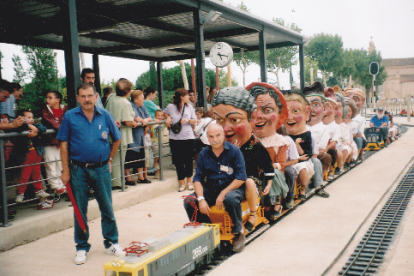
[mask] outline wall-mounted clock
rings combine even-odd
[[[224,67],[229,66],[233,58],[233,51],[230,45],[226,43],[222,42],[217,42],[219,43],[214,44],[210,51],[210,59],[213,64],[214,65],[218,67]]]

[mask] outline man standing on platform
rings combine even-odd
[[[96,198],[101,212],[101,223],[106,253],[118,256],[124,254],[123,249],[118,243],[118,232],[112,205],[111,190],[111,172],[112,160],[119,146],[121,139],[121,134],[115,123],[111,114],[104,109],[95,106],[98,96],[94,86],[88,82],[78,86],[77,97],[80,106],[65,113],[57,137],[60,142],[60,150],[63,169],[61,178],[64,185],[68,185],[69,180],[73,178],[71,182],[73,193],[79,207],[83,220],[87,222],[88,193],[90,188],[94,189]],[[74,262],[79,265],[86,261],[86,255],[91,246],[88,242],[89,234],[88,225],[85,234],[75,217],[75,239],[77,254]],[[110,145],[108,138],[110,134],[114,142]]]

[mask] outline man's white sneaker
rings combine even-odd
[[[119,244],[112,244],[110,248],[105,249],[105,252],[108,254],[116,255],[117,257],[121,256],[125,254],[125,250],[124,252],[123,249]]]
[[[77,251],[77,253],[75,257],[75,264],[80,265],[85,263],[86,261],[87,252],[84,250],[81,250]]]
[[[45,198],[51,196],[51,195],[47,193],[42,189],[35,193],[35,196],[38,198]]]
[[[17,203],[22,203],[24,199],[24,194],[16,194],[15,201]]]

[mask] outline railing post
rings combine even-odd
[[[121,175],[120,173],[121,179],[121,185],[122,191],[125,191],[125,176],[124,163],[125,157],[123,147],[123,140],[121,137],[120,150],[120,165]]]
[[[163,128],[165,123],[160,123],[158,129],[157,128],[158,134],[158,141],[159,155],[158,159],[159,165],[160,169],[159,167],[160,172],[159,173],[160,181],[162,181],[164,180],[163,175],[163,152],[162,133],[162,128]]]
[[[1,179],[1,200],[3,215],[3,219],[2,223],[3,223],[2,227],[7,227],[11,225],[8,222],[8,215],[7,196],[6,177],[5,170],[5,166],[4,145],[4,140],[0,138],[0,159]]]

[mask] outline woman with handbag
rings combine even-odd
[[[172,161],[176,168],[178,179],[180,183],[179,192],[186,190],[186,182],[188,190],[193,190],[192,180],[193,170],[194,144],[194,140],[195,138],[192,127],[196,122],[196,117],[194,109],[189,103],[189,98],[188,91],[182,88],[176,90],[173,99],[173,103],[168,105],[163,112],[172,118],[172,123],[170,131],[170,146],[172,154]]]

